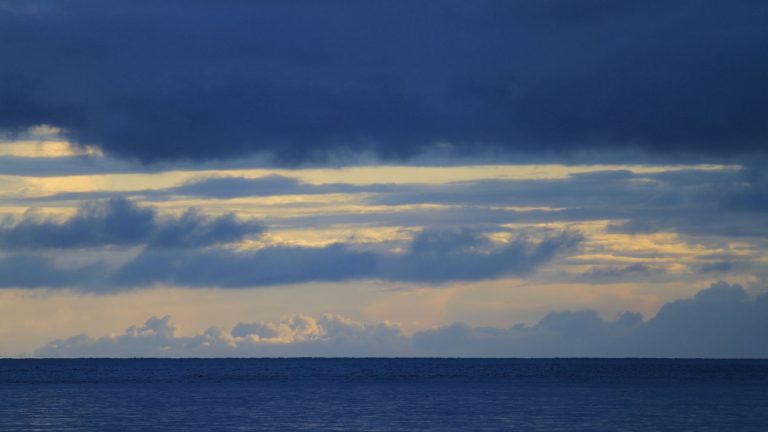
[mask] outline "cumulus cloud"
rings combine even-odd
[[[590,310],[552,312],[532,326],[519,324],[510,328],[476,327],[458,323],[406,336],[392,323],[366,324],[336,315],[325,315],[319,318],[297,315],[275,322],[238,323],[230,331],[213,327],[195,336],[181,336],[168,317],[149,319],[142,327],[130,327],[123,335],[94,338],[84,335],[52,341],[35,352],[38,357],[129,357],[138,356],[161,357],[212,356],[422,356],[477,357],[705,357],[768,358],[768,293],[751,299],[740,286],[719,282],[698,293],[694,298],[674,301],[664,305],[655,317],[646,322],[639,313],[625,312],[609,323]]]
[[[436,148],[450,148],[453,155],[475,154],[494,149],[527,157],[569,160],[579,151],[613,153],[634,149],[655,157],[713,159],[765,152],[768,62],[763,54],[768,8],[763,1],[684,1],[672,3],[643,2],[608,5],[598,0],[566,4],[558,2],[458,1],[413,3],[405,9],[398,3],[304,2],[300,4],[186,1],[97,3],[79,0],[32,0],[22,3],[5,1],[0,9],[0,54],[8,66],[0,72],[0,128],[15,130],[44,123],[60,127],[76,142],[96,145],[112,154],[147,160],[222,158],[262,151],[281,163],[328,160],[330,154],[358,154],[368,151],[387,159],[401,159]]]
[[[35,355],[42,357],[176,357],[213,356],[217,357],[248,356],[329,356],[366,355],[404,355],[407,341],[396,325],[387,323],[366,324],[337,315],[326,314],[319,318],[302,315],[289,316],[277,322],[239,323],[231,331],[214,327],[194,336],[181,336],[178,330],[170,321],[170,316],[149,318],[142,327],[131,326],[121,335],[93,338],[83,334],[62,340],[53,341],[38,349]]]
[[[768,293],[751,300],[741,286],[719,282],[698,293],[694,298],[674,301],[664,305],[654,318],[644,323],[640,314],[626,312],[612,322],[606,322],[592,310],[552,312],[533,326],[518,325],[509,329],[475,328],[458,324],[414,335],[414,343],[425,350],[426,355],[473,355],[465,352],[480,356],[565,357],[727,357],[753,357],[762,358],[768,355]]]
[[[241,221],[231,214],[210,218],[193,209],[177,217],[160,218],[153,208],[139,206],[127,199],[116,198],[106,201],[86,203],[80,207],[75,215],[63,221],[39,216],[32,212],[27,212],[21,219],[7,218],[0,223],[0,247],[12,250],[61,249],[107,246],[125,246],[148,245],[153,248],[182,248],[199,247],[240,241],[247,236],[260,234],[264,228],[252,221]]]

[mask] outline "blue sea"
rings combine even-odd
[[[86,359],[70,360],[0,360],[0,431],[241,431],[256,430],[445,431],[449,430],[584,431],[768,431],[768,360],[541,359]]]

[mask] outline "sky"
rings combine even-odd
[[[513,357],[768,357],[768,9],[766,2],[456,1],[277,2],[0,0],[0,273],[0,357],[412,356]]]

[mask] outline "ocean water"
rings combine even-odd
[[[416,431],[422,430],[609,431],[768,431],[768,360],[515,359],[80,359],[76,360],[0,360],[0,431],[210,431],[287,430]]]

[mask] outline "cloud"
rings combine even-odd
[[[7,218],[0,223],[0,246],[8,250],[64,249],[109,246],[126,246],[147,245],[152,248],[190,248],[242,241],[247,236],[260,234],[264,228],[252,221],[240,221],[232,213],[214,218],[208,217],[192,209],[177,217],[160,218],[152,207],[140,207],[127,199],[115,198],[107,201],[86,203],[80,207],[75,215],[63,221],[39,217],[33,212],[28,212],[20,219]]]
[[[431,184],[418,183],[402,184],[363,184],[339,183],[309,184],[297,178],[275,175],[256,178],[232,177],[215,177],[198,179],[165,189],[110,192],[63,193],[25,199],[33,202],[103,198],[126,195],[146,200],[174,199],[180,195],[208,199],[219,199],[281,195],[342,194],[359,194],[349,197],[364,205],[377,206],[364,214],[341,212],[326,214],[307,214],[289,218],[273,216],[271,222],[285,226],[299,227],[348,224],[415,226],[449,226],[479,224],[570,222],[593,220],[613,220],[608,232],[640,234],[663,231],[694,235],[714,235],[748,237],[768,237],[768,226],[764,223],[768,193],[768,175],[756,164],[736,167],[668,169],[657,172],[633,172],[629,170],[604,170],[572,174],[562,178],[526,179],[492,179]]]
[[[684,1],[680,2],[610,4],[597,0],[566,4],[560,2],[454,1],[403,5],[384,2],[350,5],[347,1],[255,4],[167,0],[162,5],[141,1],[100,4],[79,0],[32,0],[23,4],[5,1],[0,13],[0,55],[8,65],[0,74],[0,127],[13,132],[43,123],[63,128],[72,141],[99,146],[108,153],[146,161],[215,159],[263,152],[279,163],[338,160],[368,152],[392,161],[442,149],[454,156],[509,153],[521,158],[571,160],[585,152],[593,162],[598,152],[636,160],[638,152],[650,158],[716,160],[765,153],[768,61],[762,52],[768,31],[764,25],[768,10],[764,2]]]
[[[653,319],[643,323],[639,314],[626,312],[613,322],[606,322],[592,310],[552,312],[533,326],[518,325],[509,329],[473,328],[458,324],[414,335],[414,343],[426,349],[425,355],[459,355],[463,352],[470,352],[477,356],[568,357],[736,357],[768,358],[768,293],[751,300],[741,286],[720,282],[698,293],[694,298],[675,301],[665,304]]]
[[[77,287],[84,290],[89,289],[93,283],[103,281],[108,273],[104,263],[94,263],[83,266],[63,266],[56,263],[49,257],[31,254],[12,254],[0,258],[0,288],[6,287],[17,288],[40,288]]]
[[[227,248],[200,248],[231,238],[230,218],[218,218],[200,227],[196,222],[196,213],[171,220],[171,228],[159,223],[146,247],[131,257],[82,265],[79,261],[62,265],[42,254],[9,255],[0,259],[0,287],[49,288],[65,287],[91,292],[107,292],[163,284],[192,287],[242,288],[312,282],[370,279],[438,285],[455,281],[478,280],[527,275],[579,244],[582,239],[579,234],[567,232],[546,236],[539,240],[529,240],[524,235],[505,243],[495,243],[478,233],[467,229],[437,230],[431,229],[418,232],[405,252],[368,251],[351,244],[337,243],[322,247],[269,246],[258,249],[240,251]],[[61,244],[50,239],[47,247]],[[192,222],[184,221],[188,216]]]
[[[704,261],[697,269],[699,273],[711,275],[712,274],[721,274],[738,271],[752,270],[756,267],[756,263],[749,260],[742,259],[741,257],[732,256],[727,258],[724,260],[714,260]]]
[[[148,244],[152,248],[194,248],[226,243],[233,243],[241,241],[248,236],[258,235],[262,233],[264,229],[260,224],[252,221],[241,221],[232,213],[214,218],[207,217],[193,209],[187,211],[177,218],[161,221],[150,235]]]
[[[370,208],[365,213],[343,212],[312,212],[290,217],[272,213],[264,223],[300,228],[347,224],[414,226],[431,226],[498,225],[512,223],[576,222],[594,220],[613,220],[607,231],[614,233],[644,234],[654,232],[675,232],[697,236],[768,237],[768,225],[764,224],[768,189],[767,175],[756,164],[742,167],[694,167],[647,172],[634,172],[627,170],[606,170],[572,174],[563,178],[525,179],[494,179],[428,184],[421,183],[397,184],[306,183],[297,178],[276,175],[256,178],[232,177],[201,178],[164,189],[111,192],[64,193],[43,197],[17,199],[19,205],[42,201],[49,202],[127,196],[150,201],[172,199],[182,196],[216,199],[280,195],[351,194],[346,197]]]
[[[0,156],[0,175],[27,176],[36,176],[40,177],[57,176],[88,175],[93,175],[109,173],[144,172],[153,172],[157,169],[150,169],[146,166],[138,166],[125,161],[101,157],[79,156],[59,157],[53,158],[9,156]]]
[[[115,357],[264,356],[417,356],[486,357],[666,357],[766,358],[768,352],[768,293],[751,300],[740,286],[719,282],[700,292],[693,298],[666,303],[654,318],[644,323],[641,314],[626,312],[609,323],[590,310],[552,312],[532,326],[519,324],[510,328],[476,327],[458,323],[405,336],[396,325],[388,323],[366,324],[336,315],[325,315],[319,318],[300,315],[286,317],[278,322],[238,323],[230,331],[214,327],[194,336],[181,336],[168,317],[149,319],[142,327],[130,327],[122,335],[94,338],[84,335],[53,341],[35,351],[37,357]]]
[[[496,215],[497,221],[540,223],[560,221],[613,220],[608,232],[640,234],[666,231],[694,235],[714,235],[748,237],[768,237],[768,226],[764,223],[768,200],[768,176],[763,169],[751,165],[740,168],[670,170],[650,173],[636,173],[626,170],[607,170],[573,174],[559,179],[485,180],[456,182],[437,185],[409,185],[371,196],[370,202],[379,205],[437,204],[451,206],[463,206],[461,210],[469,212],[469,207],[542,207],[549,210],[519,212],[505,211]]]
[[[628,276],[649,276],[653,273],[664,273],[663,269],[654,269],[648,265],[636,263],[622,266],[594,266],[582,274],[583,277],[590,280],[607,280],[611,281],[620,280]]]
[[[164,189],[115,192],[67,193],[29,199],[35,201],[78,200],[128,195],[148,200],[171,199],[180,195],[209,199],[219,199],[281,195],[342,194],[361,194],[354,198],[363,204],[389,208],[363,214],[345,213],[302,215],[289,220],[278,216],[272,221],[281,225],[302,226],[355,223],[415,226],[519,223],[574,222],[589,220],[613,220],[609,232],[640,234],[661,231],[676,231],[684,234],[763,237],[768,236],[768,227],[764,224],[768,186],[768,175],[758,166],[750,165],[745,167],[695,168],[664,170],[657,172],[634,172],[627,170],[606,170],[572,174],[563,178],[525,179],[497,179],[451,182],[439,184],[364,184],[338,183],[310,184],[293,177],[275,175],[256,178],[232,177],[202,178]],[[412,205],[437,204],[416,209]],[[525,211],[511,210],[527,207]]]
[[[198,335],[187,337],[179,335],[179,331],[170,321],[170,317],[150,317],[143,326],[128,328],[122,335],[93,338],[83,334],[62,340],[53,341],[36,351],[38,357],[138,357],[251,356],[344,356],[365,353],[369,355],[395,355],[405,352],[407,341],[397,326],[387,323],[365,324],[337,315],[328,314],[318,318],[303,315],[289,316],[278,322],[239,323],[230,331],[213,327]]]
[[[170,188],[112,191],[62,192],[49,195],[17,198],[19,202],[31,201],[36,202],[48,202],[118,198],[127,196],[156,201],[176,198],[180,196],[204,199],[227,199],[247,197],[262,197],[286,195],[352,194],[357,193],[380,193],[409,190],[408,186],[389,184],[373,184],[359,185],[347,183],[333,183],[313,184],[305,182],[297,178],[279,175],[269,175],[253,178],[230,176],[217,176],[197,178]]]
[[[248,287],[319,281],[340,281],[363,278],[372,278],[376,276],[377,256],[371,253],[354,251],[344,244],[336,244],[319,248],[301,247],[270,247],[253,251],[238,252],[224,249],[210,250],[145,250],[115,273],[111,282],[123,286],[150,285],[157,283],[165,283],[183,286]]]
[[[204,250],[146,250],[116,272],[112,280],[115,284],[132,286],[165,283],[184,286],[216,286],[233,288],[324,281],[340,281],[356,279],[378,279],[391,281],[439,284],[452,281],[492,279],[505,276],[529,274],[542,265],[554,259],[557,254],[574,247],[582,240],[579,234],[563,233],[547,237],[539,241],[529,240],[522,237],[501,245],[492,243],[477,233],[467,229],[439,230],[429,229],[419,232],[413,239],[407,251],[400,253],[362,251],[340,243],[322,247],[268,247],[252,251],[240,252],[222,249]]]
[[[527,275],[544,263],[551,261],[557,253],[570,249],[578,244],[583,239],[580,235],[572,233],[564,233],[546,238],[538,242],[531,241],[523,237],[511,241],[495,249],[486,238],[468,229],[451,230],[439,229],[425,229],[415,236],[406,254],[385,257],[380,266],[380,271],[392,280],[438,283],[456,280],[479,280],[514,275]]]
[[[635,338],[638,348],[646,346],[657,352],[664,353],[669,356],[719,357],[768,357],[767,333],[768,325],[768,295],[765,294],[751,301],[741,286],[721,282],[712,285],[709,289],[701,291],[692,299],[679,300],[665,304],[654,319]]]
[[[214,177],[194,180],[169,190],[167,193],[190,196],[220,199],[255,196],[288,195],[306,195],[340,193],[377,192],[383,192],[400,189],[393,185],[357,185],[342,183],[330,183],[315,185],[307,183],[295,178],[278,175],[271,175],[257,178],[227,177]]]

